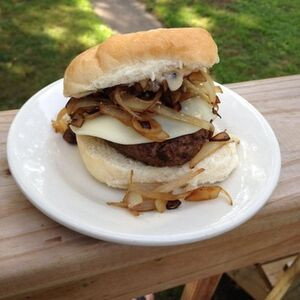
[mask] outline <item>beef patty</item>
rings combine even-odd
[[[163,167],[167,166],[169,167],[182,165],[187,162],[191,160],[200,150],[202,146],[213,135],[209,130],[202,129],[192,134],[186,135],[160,142],[143,143],[143,144],[126,145],[109,142],[112,147],[124,155],[131,158],[142,162],[148,165],[159,167]]]

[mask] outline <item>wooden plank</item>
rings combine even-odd
[[[63,239],[51,248],[15,257],[14,260],[1,261],[1,270],[6,270],[0,281],[4,285],[0,285],[5,293],[9,289],[12,296],[19,289],[24,291],[24,287],[33,292],[24,293],[27,297],[37,296],[31,299],[48,299],[59,298],[64,292],[66,287],[71,299],[77,295],[84,299],[88,298],[91,292],[95,290],[104,299],[114,299],[124,295],[128,297],[145,294],[151,291],[157,291],[190,281],[196,278],[201,278],[244,266],[256,262],[274,258],[293,252],[299,251],[299,239],[296,238],[300,224],[299,211],[298,212],[298,223],[279,224],[274,227],[270,224],[258,233],[254,228],[248,232],[249,227],[260,222],[259,218],[253,223],[247,224],[225,236],[201,243],[189,245],[192,249],[188,251],[188,246],[178,247],[185,248],[183,252],[172,255],[170,249],[162,248],[157,249],[138,247],[129,247],[110,244],[103,245],[103,241],[93,243],[88,239],[65,243]],[[53,282],[64,285],[55,289],[46,289]],[[34,291],[41,286],[42,282],[45,289],[42,294]],[[26,278],[30,282],[24,282],[24,275],[18,272],[27,270]],[[85,288],[88,280],[93,282],[90,289]],[[100,274],[83,279],[87,274]],[[248,231],[244,240],[240,235]],[[287,220],[289,215],[285,214],[282,218]],[[79,267],[77,259],[82,263]],[[15,295],[10,299],[18,299]],[[142,258],[148,261],[140,262]],[[45,264],[48,268],[45,274]],[[77,288],[82,286],[79,292]],[[260,239],[256,238],[259,233]],[[173,251],[176,247],[171,247]]]
[[[14,181],[7,169],[5,141],[8,129],[15,112],[0,112],[0,299],[22,299],[22,297],[33,297],[32,299],[112,299],[123,299],[164,289],[198,279],[208,277],[255,263],[261,263],[300,252],[300,176],[299,172],[300,164],[300,128],[299,107],[300,95],[296,89],[291,88],[285,98],[276,98],[276,93],[280,93],[276,78],[273,85],[273,93],[266,98],[263,92],[256,93],[253,103],[269,120],[280,142],[283,162],[280,183],[265,207],[253,218],[245,224],[226,234],[207,241],[175,247],[138,247],[118,245],[92,239],[73,232],[59,225],[31,206],[16,186]],[[248,87],[241,89],[241,95],[255,93],[256,85],[252,82]],[[300,85],[300,76],[279,79],[294,83],[296,87]],[[237,90],[245,85],[242,83],[234,86]],[[265,84],[272,85],[272,81],[268,80]],[[275,100],[268,97],[273,95]]]
[[[293,81],[294,86],[296,86],[295,81],[299,83],[299,75],[289,75],[291,76],[286,76],[271,78],[256,80],[247,81],[235,83],[226,84],[226,86],[230,87],[230,88],[235,90],[238,89],[245,89],[250,90],[250,88],[255,88],[255,89],[261,86],[276,86],[281,83],[284,82],[288,84]],[[274,88],[275,91],[278,88]]]
[[[234,281],[256,300],[265,299],[275,284],[281,279],[288,267],[292,265],[295,260],[297,256],[291,256],[259,265],[254,265],[236,270],[227,273]],[[300,285],[299,288],[295,285],[294,288],[285,295],[285,298],[293,299],[293,295],[297,292],[300,293]]]
[[[282,277],[274,287],[271,292],[270,292],[266,298],[266,300],[275,300],[282,299],[283,297],[296,279],[300,276],[300,256],[298,256],[291,267],[286,271]]]
[[[272,285],[272,287],[276,284],[283,275],[286,270],[287,266],[289,268],[296,258],[296,256],[291,256],[284,258],[271,262],[263,264],[262,263],[262,268],[269,280]]]
[[[208,300],[212,298],[220,280],[222,275],[217,275],[202,279],[190,282],[185,285],[181,298],[181,300]]]
[[[253,265],[247,267],[238,269],[227,273],[234,281],[250,295],[257,300],[264,300],[272,288],[270,284],[266,279],[265,276],[257,266],[258,265]]]

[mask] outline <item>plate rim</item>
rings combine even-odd
[[[247,214],[242,217],[237,218],[234,222],[227,223],[214,232],[208,232],[200,236],[194,233],[189,234],[187,233],[176,234],[163,239],[152,236],[150,239],[142,235],[120,234],[113,232],[113,235],[106,230],[102,231],[100,226],[96,232],[90,228],[84,228],[71,219],[63,219],[53,212],[51,207],[42,205],[37,197],[30,192],[30,190],[19,175],[16,164],[14,164],[12,152],[10,150],[14,135],[14,131],[23,109],[38,97],[54,86],[60,83],[63,79],[59,79],[40,90],[27,100],[17,113],[14,118],[11,124],[8,132],[6,149],[9,168],[18,186],[29,201],[44,214],[58,223],[70,229],[85,235],[98,239],[121,244],[143,246],[171,246],[191,243],[209,239],[223,234],[237,227],[246,222],[252,217],[266,204],[276,187],[279,180],[281,168],[281,154],[279,144],[276,136],[268,121],[264,117],[255,107],[244,98],[229,88],[220,84],[227,92],[233,94],[242,104],[247,106],[259,119],[264,125],[273,141],[274,151],[274,168],[268,181],[268,185],[259,196],[260,200],[255,202],[255,205],[250,206],[247,210]]]

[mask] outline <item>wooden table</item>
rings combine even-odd
[[[261,263],[300,252],[300,75],[232,84],[228,86],[249,100],[269,121],[279,139],[282,155],[282,171],[279,184],[266,206],[253,218],[245,224],[227,234],[202,242],[182,246],[164,247],[139,247],[119,245],[93,239],[68,230],[45,216],[31,205],[17,187],[8,169],[6,158],[6,138],[8,129],[16,111],[8,111],[0,112],[0,232],[0,299],[57,299],[130,299],[130,297],[165,289],[197,279],[207,277],[255,263]]]

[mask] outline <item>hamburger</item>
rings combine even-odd
[[[101,182],[116,188],[127,188],[131,185],[168,185],[172,188],[179,187],[185,191],[195,190],[202,184],[219,182],[227,178],[238,164],[238,159],[236,145],[238,141],[225,131],[217,132],[213,122],[219,115],[218,111],[220,103],[218,95],[222,92],[221,88],[215,85],[208,71],[219,60],[217,47],[209,32],[200,28],[178,28],[176,29],[158,29],[142,32],[115,35],[102,43],[85,51],[72,60],[64,74],[64,95],[70,98],[53,123],[54,129],[62,134],[67,142],[77,144],[83,163],[92,176]]]

